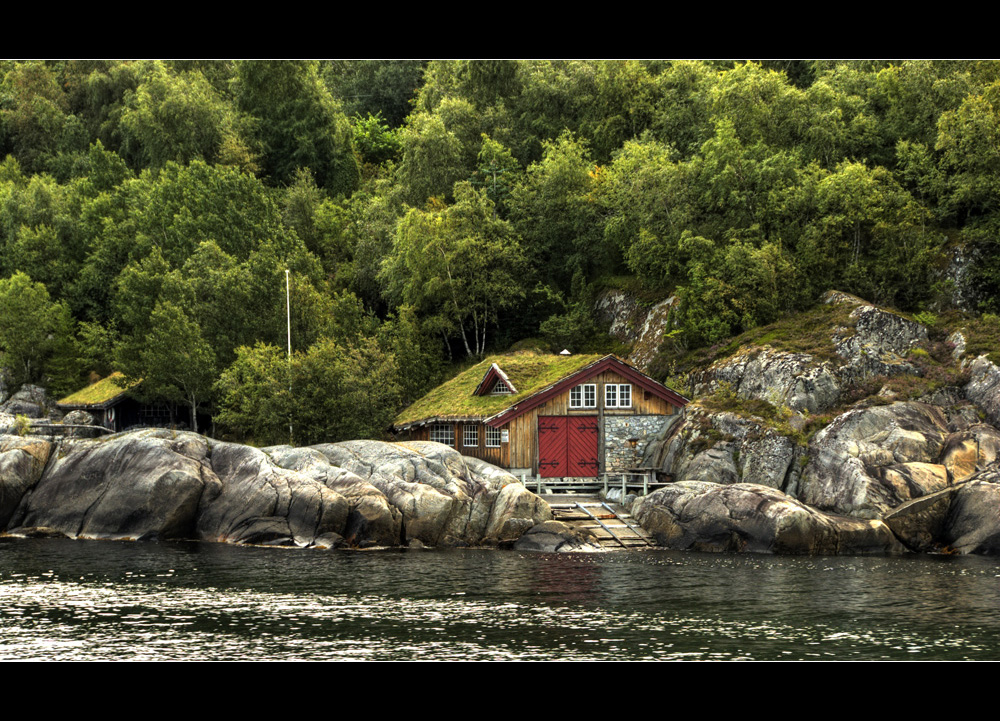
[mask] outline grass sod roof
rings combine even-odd
[[[125,384],[123,373],[115,372],[105,378],[82,389],[58,401],[56,405],[65,406],[102,406],[126,392],[139,383]]]
[[[526,351],[508,355],[490,356],[435,388],[400,413],[393,422],[397,429],[417,422],[435,419],[453,419],[488,417],[514,405],[556,383],[566,376],[605,357],[599,354],[560,356]],[[493,363],[497,364],[519,391],[515,394],[490,396],[474,396],[474,392]]]

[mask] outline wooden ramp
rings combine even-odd
[[[655,545],[651,538],[631,516],[620,507],[598,501],[558,503],[550,504],[554,515],[554,520],[560,521],[577,528],[585,529],[593,533],[602,547],[625,549],[643,548]]]

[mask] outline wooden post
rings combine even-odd
[[[597,398],[595,399],[598,411],[598,472],[607,471],[607,465],[605,453],[605,426],[604,403],[604,383],[597,383],[596,388]]]

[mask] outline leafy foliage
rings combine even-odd
[[[74,353],[72,319],[65,304],[52,301],[44,285],[32,281],[26,274],[19,272],[8,278],[0,280],[0,364],[10,372],[12,385],[41,381],[52,367],[54,361]],[[65,376],[67,369],[63,367],[55,380],[59,390],[64,390],[67,381],[72,383],[72,369],[68,380]]]
[[[652,298],[678,297],[661,369],[722,353],[735,333],[821,351],[805,320],[800,340],[781,325],[787,314],[810,308],[821,293],[833,287],[911,312],[944,313],[952,293],[939,276],[955,248],[972,261],[963,293],[987,312],[1000,311],[1000,63],[989,61],[394,61],[81,61],[0,61],[0,276],[27,289],[24,308],[56,308],[48,333],[25,361],[16,349],[38,326],[25,324],[2,347],[17,375],[71,387],[89,370],[106,375],[128,361],[132,375],[153,373],[158,401],[211,409],[221,400],[217,378],[249,349],[284,345],[284,271],[291,270],[293,339],[302,386],[348,382],[347,356],[398,390],[377,397],[386,407],[411,401],[440,378],[454,348],[472,357],[535,337],[554,346],[598,346],[591,291],[626,273]],[[173,354],[167,328],[211,378],[171,379],[143,348],[148,339]],[[266,413],[278,438],[294,405],[274,387],[279,410]],[[343,433],[316,412],[299,425],[317,436]],[[983,318],[964,320],[981,348],[994,335]],[[265,421],[240,422],[262,435]]]
[[[508,223],[493,217],[493,204],[479,191],[465,183],[456,186],[456,203],[441,210],[422,211],[412,208],[401,221],[392,256],[384,263],[382,275],[391,294],[424,314],[433,329],[444,334],[456,331],[461,337],[467,355],[482,354],[485,349],[488,327],[497,320],[499,311],[509,306],[525,293],[520,278],[525,265],[519,241]]]

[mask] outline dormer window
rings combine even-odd
[[[496,363],[492,363],[477,387],[472,394],[478,396],[509,395],[518,393],[518,391],[508,377],[499,367]]]
[[[512,392],[510,387],[504,379],[500,378],[497,381],[492,390],[491,395],[502,395],[511,394]]]

